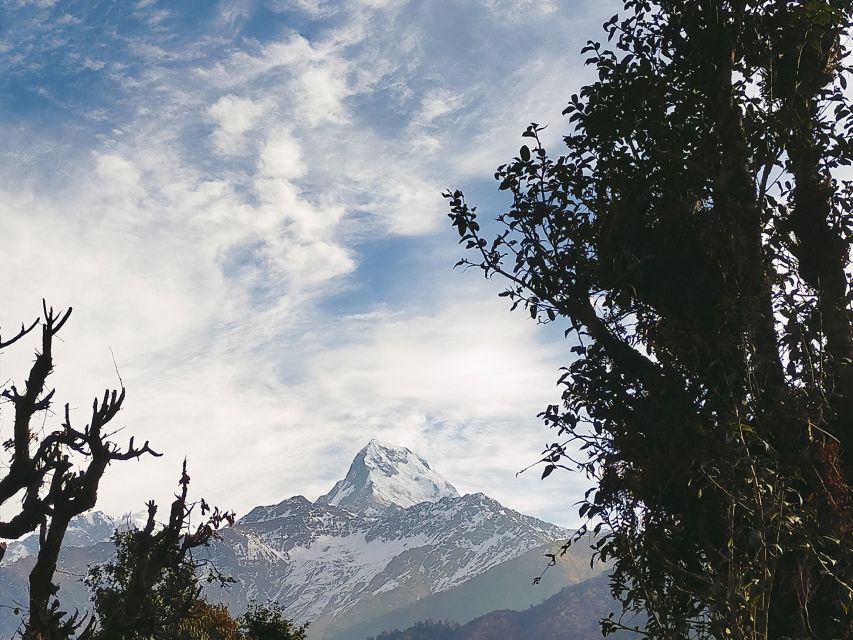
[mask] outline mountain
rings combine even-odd
[[[379,515],[366,516],[298,497],[250,512],[211,549],[211,559],[239,581],[225,594],[214,590],[208,594],[237,608],[251,598],[278,600],[295,619],[312,621],[313,637],[346,636],[347,628],[364,624],[438,594],[449,592],[536,549],[517,570],[517,586],[530,587],[530,578],[538,573],[543,563],[541,549],[569,535],[567,531],[506,508],[483,494],[471,494],[459,497],[445,497],[436,502],[422,502],[406,509],[386,509]],[[488,603],[472,608],[473,601],[466,601],[454,614],[469,619],[496,606]],[[577,562],[567,578],[578,581],[592,574],[587,564]],[[544,598],[551,593],[529,587],[533,597]],[[458,605],[460,601],[451,599],[446,605]]]
[[[336,506],[365,515],[375,515],[390,507],[404,509],[423,502],[435,502],[445,497],[460,497],[454,487],[431,469],[427,461],[407,448],[391,446],[374,439],[356,455],[345,478],[335,484],[331,491],[318,499],[316,503]]]
[[[521,611],[513,610],[498,610],[479,617],[463,625],[427,622],[420,622],[402,631],[396,629],[378,634],[373,640],[528,640],[532,638],[539,640],[599,640],[601,636],[599,620],[620,609],[610,595],[608,577],[601,575],[578,584],[566,587],[540,604]],[[609,637],[616,638],[631,638],[637,635],[626,631],[620,631]],[[636,621],[624,621],[627,625],[642,624]]]
[[[451,619],[463,624],[498,607],[522,608],[537,604],[566,585],[586,580],[601,570],[590,568],[587,556],[567,554],[536,588],[530,583],[544,565],[543,553],[552,551],[571,532],[507,508],[482,493],[461,495],[421,457],[408,449],[372,441],[357,453],[345,477],[314,503],[301,495],[252,509],[200,556],[237,581],[227,591],[211,586],[206,593],[210,599],[226,603],[236,614],[242,612],[250,601],[277,600],[295,621],[311,621],[310,635],[313,640],[358,640],[390,628],[407,626],[422,618]],[[111,544],[64,548],[58,578],[63,606],[87,608],[89,595],[79,581],[87,565],[109,559]],[[15,563],[5,560],[0,568],[0,606],[25,595],[25,577],[33,558],[19,557]],[[8,633],[0,614],[0,633]]]
[[[100,511],[91,511],[75,517],[70,522],[63,542],[65,547],[90,547],[104,541],[109,540],[115,530],[119,525],[119,521]],[[3,564],[8,565],[18,560],[38,553],[38,533],[33,533],[19,540],[9,542],[7,551],[4,558]]]
[[[558,564],[547,571],[538,585],[532,585],[533,569],[538,573],[541,569],[544,553],[553,553],[555,544],[551,543],[536,548],[512,560],[503,563],[453,588],[424,597],[408,605],[350,627],[336,635],[336,640],[361,640],[389,629],[404,629],[422,620],[448,620],[465,622],[497,609],[523,610],[558,592],[564,585],[576,583],[596,574],[590,568],[588,558],[574,554],[558,557]]]
[[[311,637],[358,638],[359,633],[374,630],[389,618],[408,621],[422,609],[438,615],[446,612],[463,622],[516,598],[543,566],[542,550],[569,536],[569,531],[511,510],[481,493],[462,496],[421,457],[410,450],[373,440],[356,455],[344,479],[313,503],[301,496],[252,510],[211,549],[210,559],[238,580],[227,593],[212,591],[208,595],[236,609],[252,598],[279,600],[294,619],[311,621]],[[439,597],[524,556],[517,581],[509,583],[497,573],[482,579],[481,591],[492,593],[494,598],[471,598]],[[594,574],[585,563],[575,562],[559,583],[543,589],[532,589],[517,601],[523,606],[540,601],[569,582],[581,580]]]

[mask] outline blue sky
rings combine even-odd
[[[372,437],[414,448],[462,491],[482,491],[515,508],[563,524],[575,521],[571,505],[588,483],[566,473],[541,484],[535,474],[514,477],[552,436],[536,421],[535,413],[558,397],[554,382],[570,354],[558,331],[541,329],[494,297],[500,286],[451,268],[461,253],[445,216],[442,189],[461,187],[485,214],[502,206],[491,177],[495,167],[516,153],[527,122],[549,123],[547,142],[556,148],[565,125],[560,113],[568,97],[590,78],[578,51],[614,11],[611,2],[386,0],[260,0],[161,2],[19,0],[0,5],[0,255],[3,328],[35,315],[43,296],[56,305],[76,308],[56,356],[58,394],[83,422],[92,396],[117,383],[110,348],[129,392],[119,425],[167,455],[109,469],[99,505],[114,514],[139,509],[147,498],[169,500],[182,456],[189,456],[195,493],[239,512],[301,493],[313,500],[344,474],[352,455]],[[31,358],[32,341],[0,354],[0,379],[21,379]],[[0,432],[11,427],[10,409],[0,406]]]

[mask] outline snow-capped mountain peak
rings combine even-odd
[[[331,491],[318,499],[317,504],[326,504],[366,515],[374,515],[391,507],[406,508],[424,502],[436,502],[445,497],[459,497],[457,490],[430,467],[427,461],[407,448],[392,445],[373,439],[355,457],[345,478],[335,484]]]

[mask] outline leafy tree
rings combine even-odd
[[[228,611],[226,606],[222,604],[213,604],[201,598],[193,604],[186,616],[182,619],[170,630],[159,636],[166,640],[244,640],[240,633],[239,623]]]
[[[645,632],[650,638],[853,638],[853,331],[851,327],[851,180],[853,106],[844,91],[850,74],[848,43],[853,7],[848,0],[624,0],[624,16],[614,16],[603,25],[612,48],[592,41],[583,49],[599,78],[573,95],[565,111],[571,126],[563,155],[552,159],[540,143],[541,126],[534,122],[523,134],[530,142],[494,175],[513,202],[497,220],[503,227],[493,240],[483,237],[475,212],[460,191],[447,192],[452,223],[476,259],[460,261],[507,280],[505,296],[543,323],[565,318],[576,356],[561,378],[562,404],[549,406],[541,417],[563,437],[543,452],[543,478],[559,467],[577,466],[596,482],[580,506],[580,514],[598,534],[597,555],[615,560],[611,588],[626,612],[641,611],[649,616]],[[602,623],[606,633],[622,626],[616,614]]]
[[[145,526],[115,533],[116,556],[113,561],[92,568],[85,581],[93,591],[94,615],[88,617],[62,610],[53,579],[64,536],[73,517],[94,508],[101,480],[110,462],[137,458],[147,453],[157,456],[147,442],[137,448],[132,437],[124,450],[109,440],[103,429],[121,409],[126,390],[106,392],[102,401],[94,400],[90,423],[80,430],[73,428],[67,403],[61,428],[39,436],[30,423],[38,413],[49,412],[54,391],[46,391],[46,381],[53,369],[53,339],[70,317],[71,309],[59,314],[43,303],[44,315],[8,340],[0,339],[0,349],[8,348],[41,325],[41,349],[37,354],[22,394],[14,384],[0,393],[14,408],[13,434],[2,446],[11,455],[4,476],[0,477],[0,505],[10,506],[12,500],[20,496],[20,507],[0,522],[0,538],[18,538],[39,528],[39,551],[29,579],[29,612],[19,632],[25,640],[149,640],[305,640],[306,624],[298,627],[284,618],[280,605],[253,606],[242,618],[234,619],[223,605],[214,605],[202,598],[200,576],[205,563],[194,560],[193,549],[210,544],[223,524],[233,525],[235,514],[210,507],[204,500],[187,502],[189,479],[185,460],[179,484],[181,488],[172,504],[166,525],[156,526],[157,505],[150,500]],[[208,564],[206,581],[227,584],[230,580]],[[204,521],[192,528],[189,518],[197,507]],[[0,543],[0,560],[6,551],[6,543]]]
[[[246,640],[306,640],[308,623],[299,626],[285,618],[281,605],[275,602],[270,602],[262,605],[255,603],[250,604],[248,611],[240,618],[240,630]]]
[[[96,638],[133,640],[153,637],[174,640],[196,638],[200,640],[214,632],[226,637],[237,632],[220,611],[207,604],[201,596],[202,586],[199,575],[203,563],[194,559],[193,550],[210,544],[223,524],[233,524],[234,514],[210,508],[204,500],[195,503],[187,502],[189,479],[185,460],[179,484],[181,488],[171,506],[168,522],[158,529],[156,525],[157,506],[153,500],[148,502],[148,514],[145,526],[115,533],[116,555],[112,561],[91,568],[85,581],[92,591],[96,620],[92,635]],[[217,581],[223,585],[234,581],[222,575],[213,567],[208,565],[207,582]],[[190,516],[197,506],[206,519],[193,529],[190,524]]]
[[[187,502],[189,479],[184,461],[179,493],[171,505],[168,523],[158,529],[155,519],[157,507],[153,501],[148,502],[148,516],[144,527],[115,532],[116,556],[112,561],[91,568],[86,581],[91,590],[96,615],[92,627],[79,640],[305,640],[307,624],[297,626],[287,619],[279,603],[252,604],[244,615],[234,619],[224,605],[209,603],[202,594],[204,583],[218,583],[224,587],[233,581],[206,561],[194,558],[194,550],[210,544],[223,524],[234,525],[233,513],[211,509],[205,501]],[[205,521],[194,527],[190,525],[191,514],[197,507]]]

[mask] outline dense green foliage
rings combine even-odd
[[[562,377],[563,401],[542,413],[545,422],[566,436],[545,451],[543,478],[561,466],[576,465],[596,481],[579,511],[599,533],[598,554],[615,562],[611,588],[626,611],[648,614],[647,636],[654,638],[833,638],[853,635],[853,333],[850,308],[851,181],[853,108],[846,94],[852,3],[839,0],[739,0],[659,1],[625,0],[623,14],[604,23],[611,49],[591,41],[584,50],[599,79],[574,94],[565,110],[571,127],[564,155],[552,160],[540,142],[541,126],[533,123],[523,135],[531,141],[494,176],[512,196],[512,207],[496,219],[504,227],[495,239],[482,237],[476,213],[459,191],[448,193],[452,223],[477,258],[469,263],[509,281],[504,295],[542,322],[567,319],[576,357]],[[621,627],[619,614],[604,622],[605,632]]]

